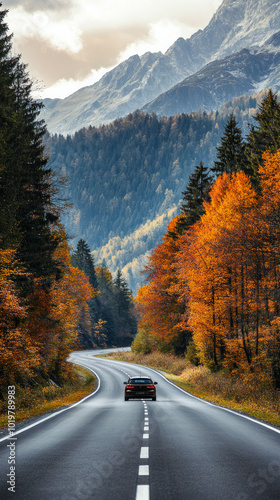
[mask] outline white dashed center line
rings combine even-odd
[[[148,476],[149,474],[149,465],[140,465],[139,468],[139,472],[138,474],[142,476]]]
[[[142,484],[145,483],[149,483],[149,466],[147,462],[149,459],[149,446],[142,446],[140,452],[140,461],[144,461],[144,463],[140,463],[138,473],[138,482],[141,483],[137,485],[136,496],[136,500],[150,500],[150,491],[149,484]],[[143,400],[144,411],[144,415],[143,440],[149,440],[149,425],[148,410],[147,405]]]
[[[149,457],[149,447],[141,447],[140,458],[141,459],[148,459]]]
[[[138,485],[137,487],[136,496],[136,500],[149,500],[150,496],[149,495],[149,485]]]

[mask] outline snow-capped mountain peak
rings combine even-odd
[[[51,133],[73,133],[80,128],[108,123],[135,110],[141,108],[184,80],[200,71],[206,65],[217,60],[223,59],[245,48],[250,48],[254,46],[268,50],[268,40],[270,47],[269,51],[277,50],[273,37],[280,29],[280,0],[224,0],[206,28],[197,32],[189,39],[180,38],[164,53],[147,53],[142,56],[135,55],[123,62],[105,75],[95,84],[81,89],[65,99],[56,101],[46,100],[46,107],[42,114]]]

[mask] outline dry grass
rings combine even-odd
[[[212,373],[208,368],[201,366],[195,367],[187,360],[173,356],[156,352],[146,355],[129,352],[120,352],[107,355],[113,358],[122,361],[130,362],[144,365],[164,371],[169,379],[187,391],[197,396],[217,404],[246,413],[256,418],[267,421],[273,424],[280,425],[280,395],[279,391],[274,390],[269,381],[263,379],[255,374],[246,375],[246,377],[234,376],[224,372]]]
[[[116,353],[110,353],[103,357],[108,357],[122,361],[145,365],[157,369],[162,370],[166,372],[171,373],[178,375],[188,366],[193,366],[183,358],[158,352],[153,352],[149,354],[142,354],[134,353],[131,351],[126,352],[124,351],[120,351]]]
[[[79,366],[75,365],[74,369],[76,375],[71,383],[65,384],[60,388],[52,384],[41,387],[24,389],[16,386],[16,411],[15,409],[16,424],[29,418],[39,416],[43,414],[60,408],[67,405],[77,402],[84,397],[92,392],[96,386],[96,380],[92,373]],[[0,402],[0,428],[7,428],[7,401]]]

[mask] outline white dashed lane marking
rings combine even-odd
[[[141,483],[137,485],[136,496],[136,500],[150,500],[150,491],[149,484],[142,484],[145,483],[149,483],[149,464],[147,463],[149,459],[149,446],[142,446],[140,452],[140,463],[138,471],[138,482]],[[148,440],[149,438],[149,423],[147,403],[143,401],[144,411],[144,427],[143,440]]]
[[[149,447],[141,447],[140,455],[140,459],[148,459],[149,457]]]
[[[149,465],[140,465],[139,468],[139,472],[138,474],[142,476],[149,476]]]
[[[149,492],[149,485],[138,485],[137,487],[136,496],[136,500],[149,500],[150,497]]]

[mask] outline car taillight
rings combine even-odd
[[[154,385],[150,385],[146,387],[149,389],[153,389],[156,387]]]
[[[134,389],[134,386],[132,385],[127,385],[126,388],[129,389]]]

